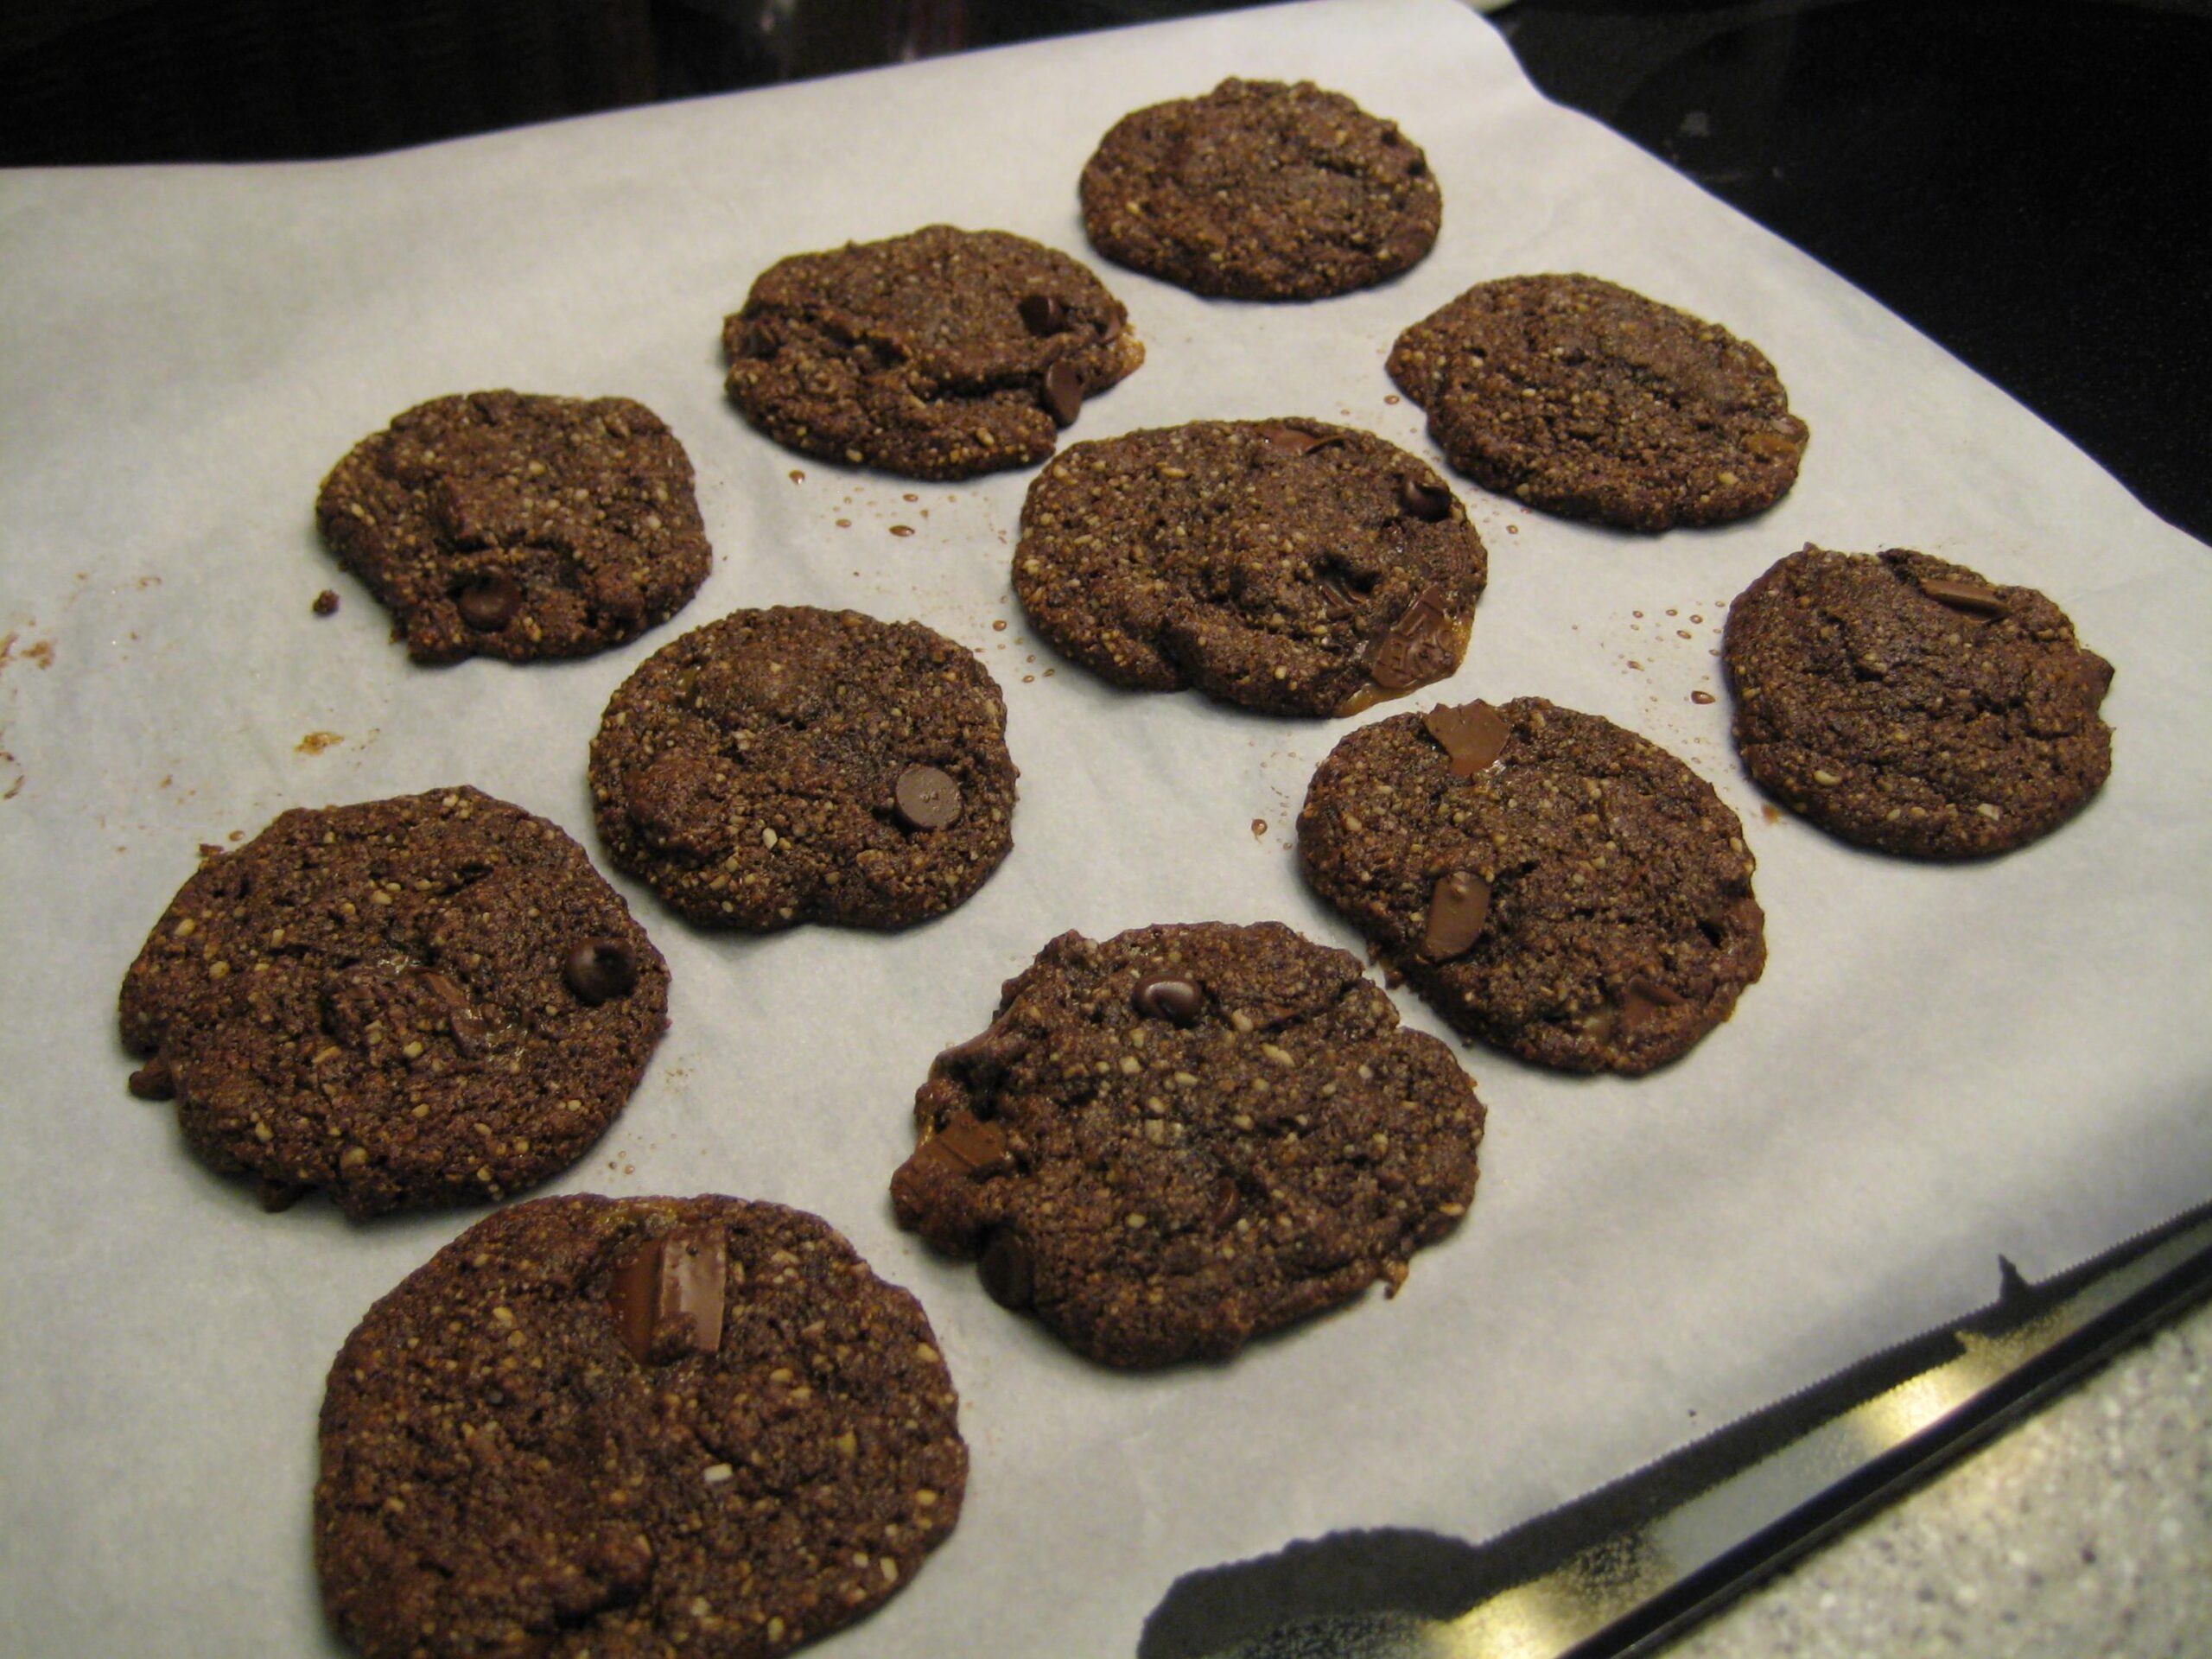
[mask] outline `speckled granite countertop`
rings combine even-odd
[[[2196,1656],[2212,1653],[2212,1303],[2206,1303],[2111,1361],[2082,1385],[1701,1626],[1669,1650],[1674,1659],[1843,1659],[1843,1656],[1899,1655],[2012,1659],[2037,1656]]]

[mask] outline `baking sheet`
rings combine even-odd
[[[742,606],[807,601],[921,619],[976,649],[1003,684],[1023,786],[1013,857],[962,911],[891,938],[813,929],[763,941],[697,935],[626,887],[675,971],[671,1031],[636,1100],[590,1159],[544,1191],[728,1192],[814,1209],[926,1304],[962,1391],[975,1468],[961,1529],[903,1595],[822,1652],[1124,1654],[1175,1574],[1345,1526],[1422,1526],[1477,1539],[1538,1513],[1882,1345],[1988,1300],[1999,1252],[2037,1278],[2205,1198],[2210,1188],[2212,665],[2212,563],[2054,433],[1867,299],[1598,126],[1541,101],[1491,29],[1449,0],[1347,0],[1207,19],[582,121],[344,164],[0,175],[0,1060],[6,1286],[0,1325],[0,1649],[19,1652],[322,1652],[308,1534],[315,1416],[327,1361],[365,1306],[480,1211],[347,1224],[319,1200],[273,1217],[185,1155],[169,1110],[130,1099],[111,1011],[121,974],[202,843],[250,835],[283,808],[470,782],[559,820],[592,849],[583,753],[608,693],[675,632]],[[1029,637],[1007,573],[1027,474],[929,486],[789,455],[749,429],[720,396],[719,320],[779,256],[940,221],[1010,229],[1085,257],[1073,181],[1119,114],[1233,74],[1318,79],[1396,118],[1428,150],[1447,204],[1435,254],[1386,289],[1293,308],[1206,302],[1096,261],[1151,353],[1135,377],[1087,404],[1071,440],[1205,416],[1321,416],[1433,453],[1381,368],[1396,330],[1479,279],[1584,269],[1728,324],[1775,359],[1815,436],[1794,493],[1749,524],[1646,539],[1561,524],[1463,488],[1493,565],[1453,699],[1541,694],[1638,728],[1690,760],[1747,822],[1772,954],[1732,1020],[1675,1067],[1641,1081],[1570,1079],[1463,1049],[1492,1115],[1475,1210],[1406,1287],[1255,1345],[1232,1364],[1122,1377],[1081,1363],[894,1227],[885,1192],[931,1053],[986,1022],[1000,982],[1060,929],[1267,918],[1357,948],[1299,882],[1290,832],[1308,774],[1349,723],[1293,721],[1102,687]],[[2113,779],[2082,819],[2031,850],[1974,868],[1927,868],[1853,852],[1761,807],[1732,757],[1715,652],[1727,599],[1805,540],[1860,551],[1906,543],[2052,594],[2117,669]],[[646,401],[688,445],[718,564],[682,618],[628,649],[575,664],[415,668],[314,538],[315,488],[352,442],[423,397],[496,385]]]

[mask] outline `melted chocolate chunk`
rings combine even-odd
[[[597,1006],[628,994],[638,982],[636,954],[626,941],[611,937],[580,940],[571,949],[564,964],[563,979],[572,992],[588,1006]]]

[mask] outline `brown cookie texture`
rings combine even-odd
[[[580,399],[496,391],[442,397],[410,410],[353,449],[323,482],[315,511],[327,547],[394,615],[393,634],[418,662],[444,663],[478,654],[515,661],[584,656],[626,642],[681,609],[708,575],[712,556],[694,493],[694,473],[682,445],[654,412],[625,397]]]
[[[1394,715],[1350,733],[1317,769],[1298,820],[1300,855],[1307,880],[1457,1031],[1541,1064],[1571,1071],[1641,1074],[1678,1058],[1727,1017],[1764,966],[1764,921],[1738,820],[1703,779],[1658,746],[1604,719],[1531,697]]]
[[[1414,1251],[1448,1235],[1471,1203],[1484,1110],[1444,1045],[1401,1027],[1395,1010],[1353,957],[1273,924],[1155,925],[1096,943],[1069,931],[1006,986],[988,1029],[938,1056],[916,1099],[918,1147],[891,1182],[899,1221],[946,1252],[978,1260],[985,1287],[1002,1306],[1028,1309],[1077,1352],[1116,1368],[1231,1356],[1252,1338],[1357,1296],[1378,1279],[1395,1293]]]
[[[659,953],[574,841],[552,823],[465,786],[414,796],[286,813],[237,849],[211,849],[156,924],[124,981],[119,1003],[123,1041],[147,1062],[130,1080],[134,1095],[175,1102],[187,1142],[213,1169],[256,1176],[272,1209],[315,1187],[357,1218],[411,1206],[498,1200],[567,1167],[587,1150],[627,1102],[665,1027],[669,973]]]
[[[909,1294],[877,1278],[838,1232],[804,1211],[724,1197],[610,1198],[579,1195],[541,1199],[502,1211],[472,1227],[372,1306],[333,1363],[320,1418],[321,1472],[313,1504],[316,1563],[329,1622],[370,1659],[505,1655],[544,1659],[696,1654],[709,1659],[763,1659],[860,1619],[904,1586],[957,1522],[967,1472],[955,1390],[924,1312]]]
[[[650,658],[613,695],[590,752],[589,779],[599,829],[612,861],[651,886],[678,914],[698,925],[766,931],[810,921],[893,930],[949,911],[972,896],[1009,851],[1018,772],[1004,743],[1005,709],[997,685],[972,652],[919,624],[799,607],[739,611],[685,634]]]
[[[1768,508],[1794,484],[1809,429],[1789,410],[1786,391],[1765,356],[1724,328],[1585,274],[1510,276],[1476,286],[1401,334],[1388,360],[1388,372],[1408,398],[1427,410],[1430,432],[1456,467],[1484,486],[1548,512],[1641,531],[1727,522]]]
[[[1064,253],[1002,231],[974,232],[938,225],[890,239],[785,258],[758,277],[742,309],[725,320],[728,394],[756,427],[783,445],[808,454],[922,479],[950,480],[1036,463],[1053,453],[1058,430],[1077,420],[1084,399],[1122,380],[1144,360],[1123,308],[1085,266]]]
[[[1059,650],[1116,685],[1162,691],[1193,686],[1218,699],[1271,713],[1340,715],[1457,671],[1487,573],[1486,550],[1456,498],[1425,464],[1371,434],[1294,416],[1268,422],[1200,422],[1075,445],[1048,465],[1029,489],[1014,563],[1014,587],[1033,625]]]
[[[1365,288],[1402,273],[1428,254],[1440,227],[1441,194],[1423,153],[1390,122],[1369,115],[1349,98],[1306,82],[1248,81],[1231,78],[1203,96],[1166,102],[1128,114],[1109,130],[1082,172],[1080,194],[1086,232],[1101,253],[1117,263],[1205,296],[1269,301],[1310,300]]]
[[[1723,653],[1735,699],[1734,738],[1747,770],[1761,788],[1797,813],[1850,843],[1911,857],[1949,861],[2005,852],[2047,835],[2082,810],[2111,771],[2111,731],[2098,713],[2113,674],[2110,664],[2080,645],[2069,619],[2040,591],[1993,583],[1974,571],[1908,549],[1862,556],[1808,547],[1779,561],[1732,603]]]

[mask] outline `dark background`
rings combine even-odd
[[[2071,435],[2152,509],[2205,540],[2212,537],[2212,398],[2202,388],[2212,337],[2212,0],[1777,0],[1727,4],[1519,0],[1494,18],[1540,88],[1604,121],[1860,285]],[[289,159],[359,154],[588,111],[771,83],[989,45],[1229,8],[1217,0],[13,0],[0,15],[0,166]]]

